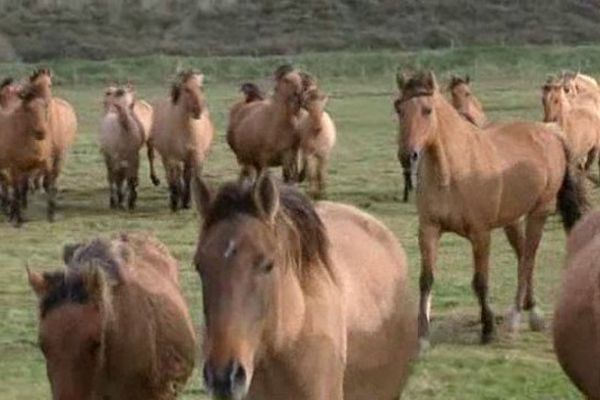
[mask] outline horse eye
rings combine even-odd
[[[268,260],[263,260],[259,265],[259,271],[263,273],[267,274],[271,272],[274,266],[274,262],[271,260],[266,259]]]
[[[422,114],[425,116],[429,116],[432,112],[432,108],[430,107],[424,107],[422,110]]]
[[[465,96],[468,97],[471,95],[468,91],[466,94],[465,92]]]

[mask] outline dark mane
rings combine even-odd
[[[6,77],[8,78],[3,79],[0,84],[0,90],[1,90],[8,86],[13,84],[14,82],[14,78],[10,77]]]
[[[192,70],[186,70],[178,73],[176,78],[171,87],[171,99],[174,105],[176,104],[181,94],[181,85],[185,84],[190,78],[196,74],[196,72]]]
[[[278,183],[280,198],[280,207],[276,220],[276,231],[281,232],[296,234],[298,238],[298,249],[292,248],[288,249],[296,259],[300,269],[316,262],[321,264],[328,269],[330,264],[328,255],[329,243],[324,225],[311,202],[298,190],[290,186]],[[253,200],[253,189],[252,184],[245,182],[232,182],[224,185],[218,192],[204,221],[204,230],[209,229],[217,223],[224,220],[230,219],[241,214],[259,218],[259,213]]]
[[[80,243],[65,246],[63,250],[63,259],[66,265],[66,270],[44,273],[44,277],[49,289],[40,304],[40,311],[42,319],[49,311],[67,303],[85,304],[91,299],[85,284],[85,276],[94,268],[101,268],[109,281],[120,281],[120,267],[129,257],[128,248],[125,235],[120,241],[112,241],[104,239],[95,239],[88,243]]]
[[[399,101],[403,102],[411,99],[415,97],[424,96],[433,96],[434,90],[428,83],[424,73],[420,73],[408,79],[402,88],[402,95]]]
[[[453,90],[456,86],[458,86],[462,84],[468,85],[469,83],[465,78],[454,76],[452,76],[449,86],[449,90]]]
[[[249,103],[255,101],[262,100],[264,99],[264,95],[260,89],[255,83],[247,82],[241,85],[240,91],[244,94],[246,103]]]
[[[287,74],[293,71],[294,71],[294,67],[290,64],[283,64],[278,67],[274,72],[274,77],[277,82],[281,79]]]
[[[46,75],[51,76],[51,72],[49,68],[40,68],[35,70],[34,70],[32,74],[30,75],[29,80],[30,82],[34,82],[38,77],[42,75]]]
[[[40,303],[40,310],[41,318],[44,318],[48,312],[63,304],[70,303],[85,304],[89,301],[90,297],[86,289],[82,275],[78,273],[66,273],[66,271],[55,271],[57,272],[44,273],[44,278],[50,289]]]

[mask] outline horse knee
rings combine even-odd
[[[420,276],[419,282],[420,290],[423,294],[423,292],[427,293],[430,292],[434,283],[434,276],[432,272],[430,271],[423,271]]]

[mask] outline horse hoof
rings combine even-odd
[[[518,333],[520,325],[520,318],[521,316],[519,311],[514,308],[512,308],[509,312],[506,319],[506,326],[507,330],[510,334],[514,334]]]
[[[532,331],[536,332],[540,332],[544,330],[545,328],[545,323],[544,319],[543,314],[537,307],[534,307],[530,312],[529,320],[530,328]]]
[[[154,186],[159,186],[160,184],[160,180],[155,176],[151,176],[151,180]]]

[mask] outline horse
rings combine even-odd
[[[597,255],[600,248],[600,212],[596,211],[591,213],[575,226],[568,238],[566,265],[563,271],[561,288],[559,298],[555,308],[553,327],[553,339],[555,352],[562,368],[579,390],[589,399],[600,399],[600,370],[596,367],[600,356],[600,286],[597,281],[600,274],[600,266]]]
[[[448,89],[451,94],[452,104],[459,113],[470,122],[479,127],[482,128],[488,123],[482,104],[472,92],[470,85],[471,80],[469,75],[466,75],[465,78],[454,76],[451,79]]]
[[[148,142],[148,157],[150,164],[150,175],[152,182],[156,185],[160,184],[154,168],[154,148],[161,157],[170,191],[170,208],[174,213],[180,208],[186,209],[190,207],[190,187],[191,177],[202,170],[212,144],[214,135],[214,126],[206,102],[204,94],[204,76],[188,69],[179,73],[171,88],[170,98],[157,103],[153,106],[154,112],[151,133]]]
[[[295,188],[277,183],[266,172],[255,180],[243,179],[222,186],[216,196],[199,177],[195,179],[194,198],[203,221],[194,259],[201,280],[205,321],[203,376],[208,389],[216,399],[255,399],[336,400],[397,399],[407,376],[409,364],[417,351],[416,312],[409,297],[406,255],[393,233],[377,220],[353,207],[329,202],[312,203]]]
[[[128,206],[130,210],[134,209],[137,198],[137,194],[139,163],[139,153],[146,140],[145,129],[135,112],[135,98],[129,95],[128,91],[123,88],[118,88],[111,94],[111,98],[101,122],[99,137],[100,149],[103,155],[107,171],[107,178],[109,186],[109,203],[111,208],[121,208],[124,200],[123,189],[123,183],[127,182],[128,196]]]
[[[129,104],[129,103],[133,102],[133,111],[138,119],[142,124],[144,136],[144,143],[146,143],[150,134],[153,114],[153,108],[151,104],[144,100],[137,97],[135,87],[130,83],[125,84],[127,85],[120,86],[112,84],[105,89],[103,104],[105,114],[109,110],[110,106],[115,98],[115,94],[120,90],[125,91],[125,102]]]
[[[572,156],[572,160],[582,169],[588,171],[591,164],[594,160],[600,144],[600,115],[592,109],[575,105],[568,98],[564,84],[555,81],[545,84],[542,88],[542,100],[544,111],[544,122],[555,122],[561,127],[566,137],[566,141],[569,146]]]
[[[196,337],[185,300],[182,294],[178,278],[178,265],[165,246],[154,238],[140,234],[122,234],[110,239],[99,238],[89,242],[66,246],[63,253],[66,269],[42,273],[27,270],[29,284],[39,301],[39,346],[44,356],[53,399],[174,400],[192,372],[195,363]]]
[[[568,231],[581,216],[586,204],[581,180],[576,180],[571,173],[567,146],[558,131],[542,123],[518,122],[496,125],[484,131],[464,119],[440,93],[434,74],[430,71],[407,76],[399,74],[398,81],[401,95],[395,103],[402,135],[402,147],[418,165],[417,207],[419,219],[419,243],[421,260],[419,319],[419,335],[424,349],[428,343],[433,282],[440,237],[444,232],[453,232],[469,240],[473,249],[474,271],[472,285],[480,304],[482,329],[481,343],[489,343],[494,335],[494,318],[488,300],[489,255],[492,229],[503,227],[518,260],[518,285],[514,306],[508,319],[508,327],[512,333],[518,330],[520,314],[523,309],[530,311],[530,327],[535,330],[543,329],[543,319],[537,307],[534,295],[533,276],[536,254],[546,219],[558,207],[563,219],[564,228]],[[525,232],[519,221],[525,218]]]
[[[46,174],[52,169],[52,153],[51,130],[49,114],[49,101],[37,86],[28,85],[19,92],[20,101],[18,105],[8,112],[0,112],[0,171],[8,171],[8,175],[3,173],[4,189],[3,202],[10,202],[9,218],[17,228],[24,222],[21,211],[23,192],[22,182],[28,179],[29,174],[35,171],[42,171]],[[54,206],[52,193],[48,193],[48,215],[49,217]],[[9,196],[8,189],[9,183],[12,188],[12,196]]]
[[[238,102],[231,108],[227,132],[227,141],[242,169],[242,175],[256,175],[261,173],[263,169],[273,166],[282,166],[284,181],[289,182],[297,180],[297,158],[300,139],[297,130],[297,121],[299,116],[303,91],[305,81],[300,73],[288,64],[278,67],[274,74],[275,88],[273,95],[263,100],[245,101],[243,105]]]
[[[43,186],[50,199],[47,215],[49,221],[53,221],[55,217],[56,201],[57,190],[56,183],[59,176],[62,170],[66,155],[77,135],[77,120],[75,112],[71,104],[63,99],[53,96],[52,92],[53,78],[52,72],[46,68],[42,68],[33,72],[29,79],[31,85],[36,86],[43,96],[48,102],[48,114],[49,136],[51,144],[52,159],[51,168],[43,172]],[[26,198],[28,190],[29,179],[24,179],[22,183],[23,185],[22,191],[24,206],[27,203]]]
[[[336,142],[336,127],[331,117],[324,109],[328,99],[326,95],[320,92],[317,87],[306,90],[303,99],[303,107],[306,111],[303,110],[299,119],[297,128],[301,137],[300,146],[301,166],[299,176],[299,182],[308,179],[310,197],[317,199],[325,196],[327,167],[331,152]]]

